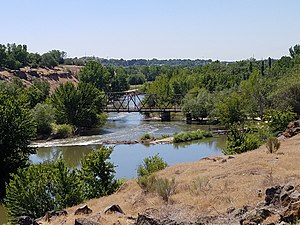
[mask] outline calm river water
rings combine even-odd
[[[195,130],[200,128],[210,130],[211,126],[188,125],[183,121],[162,122],[158,121],[144,121],[142,115],[138,113],[111,113],[105,126],[95,131],[93,135],[79,137],[61,140],[55,140],[47,142],[36,142],[31,144],[38,148],[37,154],[29,156],[32,163],[41,163],[47,161],[54,161],[61,157],[63,157],[69,167],[80,167],[80,161],[84,155],[95,149],[99,148],[103,141],[112,140],[124,141],[125,140],[138,140],[143,134],[148,133],[156,137],[166,134],[171,135],[177,132]],[[146,146],[141,144],[127,145],[118,145],[114,146],[114,150],[111,156],[111,161],[116,165],[116,178],[132,178],[136,177],[137,166],[142,163],[144,158],[158,154],[170,165],[177,163],[195,161],[210,155],[222,154],[221,149],[225,147],[225,141],[224,137],[218,137],[216,138],[211,138],[200,141],[187,144],[176,145],[170,144],[162,144]],[[0,224],[5,223],[6,219],[3,208],[0,207]]]

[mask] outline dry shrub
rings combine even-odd
[[[266,145],[266,146],[268,150],[268,152],[272,154],[273,153],[277,152],[280,147],[280,141],[275,137],[271,137],[267,140]]]
[[[210,183],[209,184],[210,180],[207,178],[200,178],[200,177],[195,180],[193,180],[191,184],[189,186],[190,193],[197,196],[201,193],[206,194],[212,187]]]

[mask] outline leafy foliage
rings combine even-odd
[[[100,123],[100,117],[98,116],[102,111],[104,100],[102,93],[92,85],[87,83],[80,83],[77,87],[73,84],[68,82],[62,85],[57,88],[55,92],[51,97],[51,102],[55,110],[56,117],[56,121],[61,124],[65,123],[73,125],[77,127],[92,127]]]
[[[0,174],[1,178],[0,189],[0,196],[2,197],[4,194],[4,188],[5,182],[7,182],[9,178],[9,174],[17,171],[17,168],[26,166],[28,159],[29,155],[35,153],[35,149],[29,146],[31,140],[35,136],[36,130],[34,123],[31,118],[30,112],[25,102],[18,96],[11,96],[7,94],[0,91],[0,159]]]
[[[259,147],[262,143],[263,142],[259,136],[255,131],[248,129],[248,130],[238,125],[235,124],[230,127],[230,131],[228,135],[227,136],[226,149],[222,151],[227,155],[232,154],[237,154],[252,150],[253,150]]]
[[[296,114],[289,109],[285,110],[279,110],[271,109],[266,112],[265,118],[268,123],[268,125],[273,133],[275,134],[278,132],[284,131],[287,127],[288,123],[296,119]]]
[[[37,126],[37,134],[43,135],[47,135],[51,134],[52,130],[52,123],[54,123],[55,119],[54,114],[54,110],[52,106],[48,104],[44,104],[38,103],[32,110],[32,116]]]
[[[148,141],[156,139],[154,138],[155,137],[151,135],[147,133],[148,134],[145,134],[142,136],[140,138],[141,141]]]
[[[33,85],[26,89],[25,94],[29,103],[31,108],[35,107],[37,103],[43,103],[49,95],[50,91],[50,86],[49,82],[45,80],[36,79],[33,81]]]
[[[160,157],[157,155],[153,156],[150,156],[144,159],[142,164],[138,166],[137,175],[138,173],[138,182],[141,187],[147,191],[151,191],[155,190],[156,177],[154,176],[156,175],[152,174],[167,167],[168,166],[166,162]]]
[[[61,159],[53,164],[46,164],[32,165],[26,168],[18,170],[12,177],[9,183],[6,187],[7,194],[5,200],[5,204],[8,209],[10,217],[15,220],[18,216],[26,215],[34,218],[38,218],[42,216],[48,211],[57,210],[75,205],[91,198],[99,197],[113,193],[119,186],[122,182],[118,181],[114,179],[114,166],[111,162],[107,161],[109,159],[113,149],[103,147],[98,150],[90,153],[82,160],[82,169],[80,170],[67,168],[65,162]]]
[[[129,87],[128,81],[127,83],[125,72],[120,68],[105,67],[103,66],[99,63],[95,61],[89,61],[81,70],[79,74],[80,80],[80,81],[84,83],[88,83],[93,85],[100,90],[106,92],[119,92],[127,90]]]
[[[53,128],[53,134],[58,138],[66,138],[72,136],[74,132],[73,126],[68,124],[54,124],[52,130]]]
[[[157,155],[153,156],[150,156],[144,159],[142,164],[138,166],[138,170],[137,171],[138,177],[147,176],[148,176],[154,173],[167,167],[168,166],[167,164],[162,158]]]
[[[118,187],[118,182],[114,179],[115,169],[114,164],[108,161],[113,150],[113,148],[102,147],[98,150],[92,152],[85,157],[82,161],[81,178],[84,183],[84,194],[87,199],[100,197],[106,195],[112,194]]]
[[[56,209],[56,210],[75,205],[83,201],[82,184],[79,178],[77,170],[72,170],[68,169],[63,161],[59,160],[54,164],[49,164],[31,165],[30,167],[23,169],[19,169],[17,173],[12,175],[12,178],[6,188],[7,192],[5,203],[8,209],[10,217],[13,219],[23,215],[27,215],[33,218],[38,218],[45,215],[44,214],[48,211]]]
[[[202,130],[195,130],[197,131],[185,132],[181,132],[174,135],[174,139],[173,140],[174,143],[185,142],[195,140],[204,139],[202,138],[212,137],[212,133],[208,131]]]
[[[227,96],[219,102],[217,103],[216,108],[217,113],[218,117],[222,124],[223,124],[227,127],[235,123],[242,123],[244,122],[246,118],[246,114],[244,109],[244,105],[243,98],[237,92],[233,92],[233,93]]]
[[[183,101],[183,105],[182,107],[184,112],[187,113],[191,113],[192,118],[197,119],[201,119],[207,118],[210,114],[213,108],[212,94],[211,94],[205,89],[201,89],[197,92],[196,97],[191,96],[195,93],[189,92],[185,97]]]

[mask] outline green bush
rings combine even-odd
[[[263,141],[260,137],[259,134],[249,129],[248,130],[241,127],[237,125],[232,125],[230,129],[230,131],[228,135],[227,134],[226,149],[222,151],[225,154],[237,154],[256,149],[257,148],[263,143]]]
[[[143,160],[143,164],[139,165],[137,171],[138,177],[147,176],[148,176],[154,173],[167,167],[168,165],[162,158],[158,156],[158,153],[157,155],[148,157]]]
[[[122,180],[117,180],[113,178],[115,172],[113,163],[106,161],[109,159],[113,149],[103,147],[98,150],[90,153],[82,160],[82,170],[72,169],[68,169],[65,163],[62,159],[53,164],[48,164],[32,165],[24,169],[19,169],[16,174],[12,174],[12,178],[6,186],[7,195],[4,201],[13,223],[17,217],[25,215],[34,218],[42,217],[48,211],[61,209],[75,205],[89,199],[111,194],[122,184]]]
[[[88,199],[100,197],[111,194],[119,187],[117,180],[114,177],[115,172],[115,168],[114,164],[108,161],[113,150],[112,146],[108,148],[106,147],[101,147],[101,148],[88,154],[81,162],[82,166],[81,173],[81,178],[84,183],[84,189],[85,197]]]
[[[155,139],[155,137],[147,133],[148,134],[145,134],[142,136],[140,138],[141,141],[150,141]]]
[[[61,209],[78,204],[83,201],[82,184],[79,178],[77,169],[73,170],[68,169],[63,161],[59,160],[54,164],[48,164],[32,165],[24,169],[19,169],[17,173],[12,175],[11,179],[6,187],[6,191],[7,193],[4,202],[8,210],[9,215],[12,221],[17,217],[25,215],[34,218],[38,218],[44,215],[47,211]]]
[[[65,138],[69,137],[73,135],[73,126],[68,124],[61,124],[57,125],[54,125],[53,131],[54,129],[54,135],[55,133],[56,137],[61,138]]]
[[[291,109],[284,110],[279,110],[271,109],[266,112],[265,119],[268,123],[268,125],[273,133],[275,133],[283,131],[287,128],[288,123],[296,119],[296,113],[292,112]]]
[[[189,141],[202,139],[205,138],[212,137],[212,133],[207,131],[201,130],[196,130],[198,131],[185,132],[181,132],[174,135],[174,137],[173,142],[176,143],[181,142],[185,142]]]
[[[144,159],[142,164],[138,166],[137,175],[138,173],[138,182],[141,187],[147,191],[149,191],[153,190],[153,183],[154,183],[156,179],[154,175],[152,174],[167,167],[168,165],[162,158],[157,155],[154,156],[151,156]]]

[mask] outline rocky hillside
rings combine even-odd
[[[269,154],[265,145],[256,150],[235,156],[217,156],[205,158],[198,161],[171,166],[158,173],[157,177],[174,178],[176,183],[175,191],[168,202],[164,201],[157,193],[146,193],[139,186],[135,180],[129,180],[113,195],[91,200],[80,205],[69,208],[64,211],[49,213],[38,221],[41,224],[46,225],[63,224],[67,225],[82,224],[136,224],[140,225],[181,224],[285,224],[294,220],[300,213],[300,134],[288,139],[282,140],[281,146],[277,153]],[[83,205],[88,205],[80,209]]]
[[[26,86],[31,85],[34,79],[44,79],[50,82],[51,91],[52,91],[60,84],[67,82],[67,81],[75,83],[78,83],[78,78],[77,76],[79,72],[81,67],[77,66],[60,66],[52,69],[46,68],[32,68],[26,67],[19,70],[0,70],[0,80],[4,80],[10,82],[16,77],[20,78],[22,81]]]

